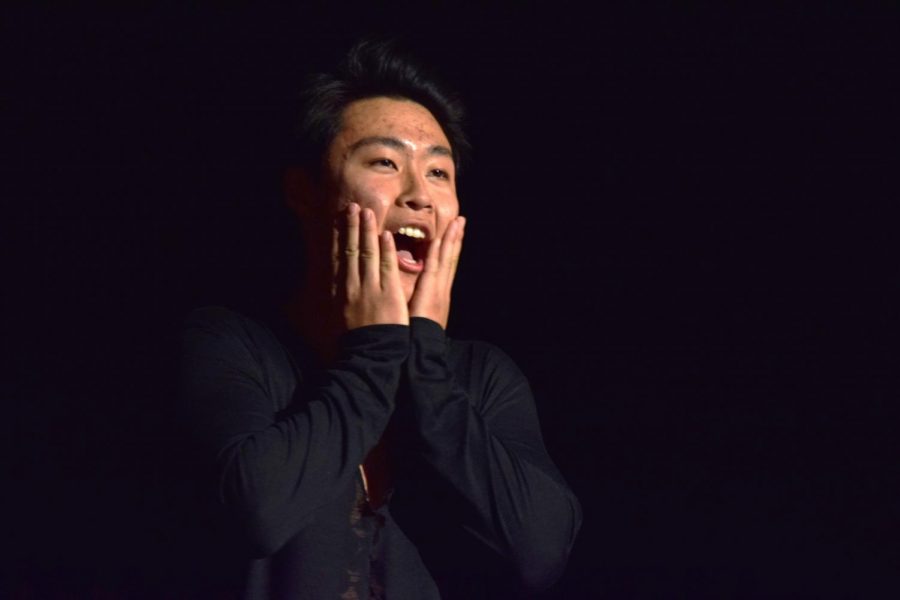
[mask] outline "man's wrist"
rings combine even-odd
[[[440,323],[433,319],[426,317],[418,316],[410,317],[410,332],[413,337],[424,337],[437,339],[443,341],[446,337],[444,328]]]
[[[344,332],[339,339],[339,347],[342,354],[354,354],[359,351],[374,351],[391,355],[403,355],[408,348],[409,332],[410,326],[398,324],[374,324],[355,328]]]

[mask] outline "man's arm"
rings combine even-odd
[[[448,358],[448,347],[444,332],[449,317],[451,292],[462,248],[466,219],[458,217],[439,240],[433,241],[410,305],[411,345],[406,374],[412,424],[419,438],[422,458],[431,469],[466,506],[457,506],[437,498],[466,531],[509,562],[524,587],[534,590],[548,587],[562,572],[581,522],[581,508],[544,449],[533,399],[526,379],[507,356],[495,348],[468,358],[468,371],[480,383],[478,389],[466,388],[457,382]]]
[[[189,319],[183,337],[182,370],[182,404],[188,430],[203,465],[209,465],[217,483],[219,500],[253,556],[271,555],[304,526],[315,510],[331,501],[352,482],[361,461],[378,440],[392,412],[401,369],[408,352],[408,326],[378,325],[351,330],[342,337],[339,358],[316,386],[300,387],[290,398],[276,398],[261,354],[272,350],[255,345],[242,318],[224,309],[196,311]]]
[[[355,478],[359,464],[379,439],[392,411],[401,370],[409,347],[408,314],[401,287],[392,236],[378,236],[373,213],[352,203],[336,221],[332,249],[333,269],[336,277],[332,310],[337,311],[345,333],[339,338],[337,359],[315,386],[307,385],[298,390],[276,388],[268,368],[280,355],[283,373],[292,370],[281,346],[263,336],[254,339],[247,321],[225,310],[195,313],[184,331],[182,358],[182,401],[188,428],[198,447],[202,465],[214,466],[220,500],[253,554],[271,555],[304,526],[315,509],[333,500]],[[332,315],[306,315],[332,322]]]
[[[409,410],[418,440],[418,450],[429,471],[440,480],[450,495],[459,500],[442,504],[452,514],[435,514],[434,519],[455,520],[466,531],[507,561],[527,589],[541,589],[550,585],[562,572],[581,522],[581,507],[547,454],[542,441],[534,402],[527,382],[513,362],[496,348],[483,344],[470,346],[468,355],[460,356],[468,381],[458,382],[453,370],[443,330],[436,322],[414,317],[411,322],[412,343],[407,368]],[[397,495],[405,493],[398,485]]]

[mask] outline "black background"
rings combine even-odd
[[[279,164],[287,110],[301,74],[324,66],[361,34],[401,34],[461,92],[469,107],[474,159],[462,175],[460,198],[469,222],[450,326],[452,335],[490,340],[513,356],[532,381],[548,448],[582,502],[586,518],[566,574],[547,597],[721,597],[883,595],[891,581],[900,517],[891,487],[897,480],[897,275],[892,206],[898,199],[898,12],[827,9],[737,13],[653,8],[572,12],[564,8],[464,10],[446,1],[362,10],[157,9],[152,11],[31,9],[9,11],[3,25],[2,171],[8,266],[4,280],[7,411],[6,582],[19,593],[47,597],[161,590],[174,563],[192,560],[178,544],[179,458],[172,443],[173,369],[179,320],[193,306],[245,301],[291,269],[284,253]]]

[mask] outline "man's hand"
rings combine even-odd
[[[360,210],[359,204],[351,203],[344,214],[338,216],[332,255],[335,278],[334,294],[346,330],[377,324],[397,324],[408,325],[409,317],[398,268],[393,236],[388,232],[378,236],[375,216],[371,209]]]
[[[450,307],[451,290],[460,256],[465,226],[465,217],[457,217],[449,225],[442,238],[436,239],[431,243],[424,264],[424,269],[419,277],[409,305],[409,314],[413,317],[425,317],[438,323],[446,330]]]

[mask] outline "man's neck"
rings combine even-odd
[[[329,290],[315,284],[314,273],[310,273],[292,294],[285,306],[285,312],[295,332],[305,340],[323,365],[330,365],[336,359],[338,347],[338,339],[341,333],[334,310],[334,301]]]

